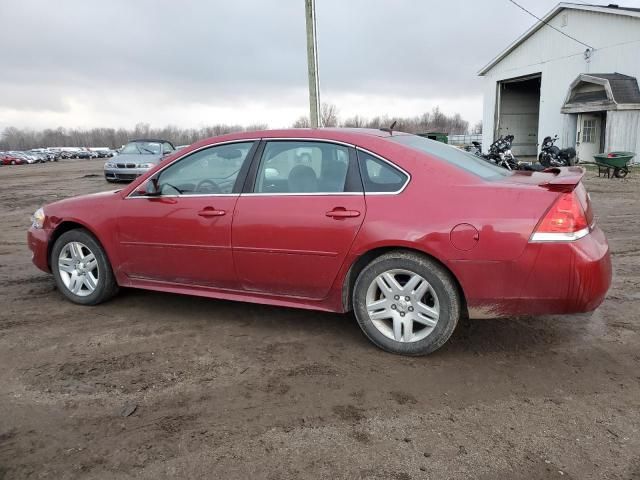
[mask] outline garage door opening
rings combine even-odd
[[[541,74],[530,75],[530,76],[511,79],[498,82],[497,109],[495,136],[496,140],[499,136],[514,135],[512,150],[514,155],[522,157],[535,157],[537,153],[538,125],[539,121]]]

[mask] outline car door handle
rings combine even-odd
[[[325,213],[327,217],[331,217],[335,219],[347,218],[356,217],[360,216],[360,212],[355,210],[348,210],[342,207],[337,207],[332,210]]]
[[[200,211],[199,210],[198,215],[202,217],[216,217],[225,215],[227,213],[223,210],[218,210],[212,207],[206,207]]]

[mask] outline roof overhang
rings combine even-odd
[[[603,6],[587,5],[562,2],[555,7],[542,18],[542,21],[538,21],[523,34],[514,41],[508,47],[495,57],[478,72],[478,76],[483,76],[487,73],[521,44],[536,32],[545,26],[545,23],[547,23],[562,10],[567,9],[590,11],[595,12],[630,16],[640,18],[640,12],[631,10],[626,10],[622,8],[614,8]]]

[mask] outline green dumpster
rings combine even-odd
[[[417,135],[423,137],[438,141],[443,143],[448,144],[448,133],[438,132],[428,132],[424,133],[420,133]]]

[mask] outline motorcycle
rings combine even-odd
[[[538,159],[540,163],[546,168],[553,167],[559,167],[575,165],[576,150],[572,147],[561,149],[553,144],[558,140],[557,134],[554,138],[548,136],[544,138],[540,153]]]
[[[490,145],[488,154],[480,156],[486,160],[508,170],[542,171],[545,167],[542,165],[531,162],[525,162],[517,160],[513,154],[511,148],[514,139],[514,135],[509,135],[501,137]]]

